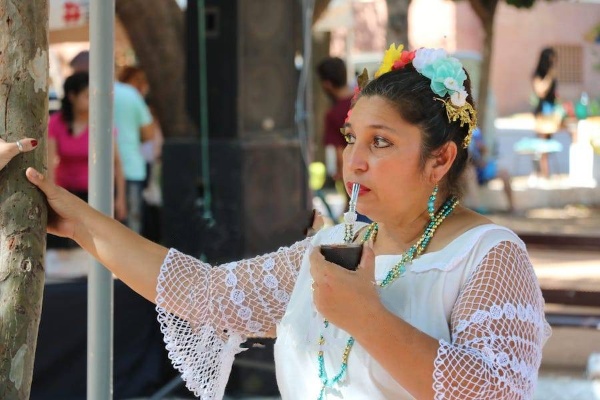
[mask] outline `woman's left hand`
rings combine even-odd
[[[360,265],[356,271],[350,271],[333,263],[326,261],[324,257],[320,252],[320,247],[315,247],[310,256],[310,270],[312,277],[313,301],[318,312],[326,319],[347,332],[351,332],[359,326],[363,326],[367,318],[383,306],[380,300],[374,276],[375,257],[372,249],[369,244],[364,244]]]
[[[10,143],[0,138],[0,171],[17,155],[22,152],[27,152],[33,150],[37,145],[37,140],[29,138],[24,138],[14,142]]]

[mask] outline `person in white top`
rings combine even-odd
[[[343,153],[343,176],[348,189],[360,184],[356,211],[377,222],[369,225],[353,222],[350,214],[345,224],[323,229],[314,236],[272,253],[214,267],[194,258],[147,241],[58,188],[30,167],[26,176],[45,193],[52,210],[48,226],[51,233],[71,237],[140,294],[157,304],[158,316],[170,356],[191,391],[203,399],[221,399],[235,355],[241,351],[240,344],[250,337],[277,336],[275,351],[278,384],[283,399],[532,399],[544,343],[551,332],[544,318],[542,295],[524,244],[514,233],[459,205],[461,175],[468,161],[468,146],[476,121],[468,78],[460,62],[440,49],[420,49],[410,52],[391,45],[381,67],[371,82],[362,77],[354,105],[342,130],[348,144]],[[348,270],[325,260],[320,251],[322,244],[364,243],[358,270]]]

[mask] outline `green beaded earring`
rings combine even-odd
[[[439,189],[438,184],[436,184],[431,195],[430,196],[428,202],[428,213],[431,221],[432,220],[433,221],[435,217],[435,202],[437,197],[438,189]]]

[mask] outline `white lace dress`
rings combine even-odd
[[[435,363],[434,384],[436,399],[532,399],[544,343],[551,331],[544,318],[541,292],[524,245],[514,233],[505,228],[490,224],[471,229],[439,251],[424,254],[407,267],[406,274],[379,292],[388,309],[422,331],[439,340],[440,345]],[[278,336],[275,348],[278,384],[283,399],[317,399],[321,386],[318,376],[317,341],[322,332],[326,338],[325,365],[329,377],[338,373],[348,334],[331,325],[326,330],[313,305],[307,254],[311,246],[311,239],[307,239],[270,254],[213,268],[171,249],[159,275],[157,307],[170,358],[182,374],[188,388],[203,399],[218,399],[222,397],[234,357],[246,337],[262,335],[276,327]],[[357,342],[350,353],[346,380],[332,390],[326,390],[326,399],[413,399]],[[312,245],[343,242],[343,225],[321,230],[313,239]],[[397,255],[376,256],[375,279],[381,280],[399,259]],[[410,360],[400,360],[405,364],[410,368]]]

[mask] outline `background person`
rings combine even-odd
[[[61,110],[50,116],[48,126],[48,164],[49,178],[87,202],[89,183],[88,179],[89,169],[89,76],[86,71],[75,73],[67,78],[64,83],[64,96],[61,102]],[[125,197],[125,182],[120,158],[115,143],[114,150],[114,170],[115,192],[114,210],[116,219],[122,221],[127,217],[127,207]],[[48,246],[56,248],[73,247],[68,241],[58,238],[48,237]]]
[[[279,388],[284,399],[329,399],[496,398],[533,399],[544,343],[549,334],[542,295],[524,244],[516,234],[457,204],[461,189],[459,180],[468,162],[468,146],[476,121],[467,76],[459,61],[440,49],[421,49],[411,53],[391,45],[375,78],[363,88],[344,129],[343,178],[347,188],[360,183],[358,210],[377,223],[347,223],[324,229],[313,236],[271,253],[215,267],[194,258],[150,242],[93,209],[30,168],[26,176],[45,193],[51,208],[48,231],[72,238],[140,294],[156,304],[171,359],[192,391],[202,398],[221,398],[235,354],[241,351],[240,345],[247,337],[277,337],[275,355]],[[321,244],[363,242],[363,256],[356,272],[325,261],[319,250]]]
[[[343,60],[337,57],[329,57],[322,60],[317,67],[317,73],[323,90],[331,102],[331,106],[325,116],[323,127],[323,142],[328,159],[326,163],[330,175],[341,191],[345,195],[345,190],[342,184],[342,153],[346,144],[339,130],[343,127],[351,106],[353,95],[353,89],[348,85],[347,78],[347,71],[346,66]]]
[[[541,51],[538,62],[533,75],[532,82],[534,93],[536,97],[536,105],[534,111],[534,115],[536,119],[536,129],[538,137],[547,139],[551,139],[554,133],[558,130],[560,123],[560,118],[556,116],[555,109],[557,94],[557,90],[556,51],[551,47],[547,47]],[[544,152],[539,155],[539,172],[542,177],[548,178],[550,175],[549,169],[548,154]]]
[[[154,115],[152,108],[148,106],[152,116],[152,126],[153,132],[152,137],[142,142],[140,150],[143,157],[146,163],[146,178],[142,195],[144,205],[142,208],[142,235],[153,241],[160,241],[161,236],[160,231],[161,210],[162,202],[161,175],[161,162],[162,148],[164,140],[158,119]],[[119,72],[119,81],[134,87],[145,100],[148,95],[150,87],[144,72],[140,67],[134,66],[126,66]],[[150,136],[146,132],[146,139]]]
[[[498,178],[503,182],[503,190],[506,196],[508,207],[507,211],[511,213],[515,212],[511,180],[508,170],[499,167],[496,159],[491,157],[483,139],[480,128],[476,128],[473,132],[471,143],[469,148],[470,152],[471,160],[474,170],[474,175],[472,178],[476,183],[475,187],[469,188],[470,194],[478,199],[477,191],[479,186],[487,184],[491,180]],[[476,200],[475,210],[479,211],[484,209]]]
[[[347,69],[344,61],[337,57],[329,57],[322,60],[317,67],[317,73],[319,77],[322,88],[331,101],[332,105],[325,115],[324,126],[323,143],[325,147],[326,163],[329,173],[334,182],[337,192],[341,194],[344,198],[344,208],[346,208],[349,198],[345,187],[344,186],[342,173],[343,169],[343,151],[346,145],[344,138],[341,133],[351,108],[354,95],[354,90],[348,85],[347,78]],[[371,222],[363,215],[358,213],[358,220],[364,222]]]
[[[115,82],[114,89],[114,121],[118,132],[117,143],[120,156],[123,161],[123,167],[126,183],[127,203],[128,211],[127,226],[138,233],[142,232],[143,211],[144,203],[142,194],[146,184],[147,173],[146,162],[142,153],[142,143],[153,140],[155,136],[155,128],[150,111],[142,96],[133,86],[120,82]]]
[[[137,233],[142,233],[143,209],[144,202],[142,195],[146,181],[146,164],[141,150],[142,143],[153,139],[155,134],[149,109],[140,93],[130,85],[117,81],[114,86],[113,109],[114,123],[118,133],[116,142],[120,157],[123,162],[122,166],[126,184],[127,217],[125,223]],[[70,65],[74,71],[89,71],[89,51],[82,51],[71,60]]]

